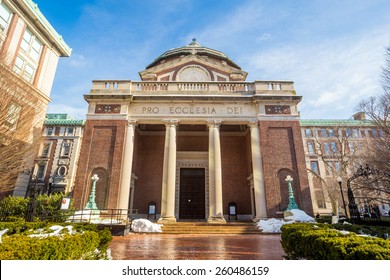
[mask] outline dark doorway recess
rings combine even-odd
[[[205,168],[180,168],[180,200],[179,215],[179,219],[193,219],[191,220],[205,219]]]

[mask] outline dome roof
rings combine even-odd
[[[182,55],[192,55],[196,54],[201,55],[205,55],[213,58],[218,59],[225,61],[229,65],[237,69],[241,70],[241,68],[228,57],[228,56],[221,52],[213,49],[202,46],[197,42],[195,38],[193,38],[191,43],[185,46],[168,50],[158,57],[150,64],[145,68],[147,69],[151,68],[155,66],[162,61],[168,58],[178,57]]]

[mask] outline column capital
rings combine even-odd
[[[254,128],[258,127],[259,121],[258,120],[255,120],[248,122],[247,126],[250,128]]]
[[[221,121],[217,120],[211,120],[213,121],[209,121],[207,124],[209,128],[215,128],[219,129],[220,125],[221,125]]]
[[[134,128],[137,124],[137,120],[131,119],[129,119],[128,122],[128,126],[134,126]]]
[[[179,121],[174,119],[171,119],[167,120],[163,120],[164,124],[165,124],[166,128],[171,127],[177,127],[179,123]]]

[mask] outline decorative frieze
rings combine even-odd
[[[98,104],[97,106],[96,104],[95,113],[98,114],[118,114],[120,113],[121,105],[115,104]]]
[[[291,114],[291,110],[290,106],[286,105],[265,105],[265,110],[266,114],[282,114],[289,115]]]

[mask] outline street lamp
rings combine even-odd
[[[289,175],[288,175],[285,180],[288,184],[289,199],[289,203],[287,208],[286,211],[289,211],[293,209],[299,209],[295,201],[292,186],[293,178]]]
[[[337,179],[340,189],[343,203],[343,205],[346,217],[348,218],[348,214],[346,209],[346,205],[344,197],[344,194],[342,188],[342,179],[339,175]]]

